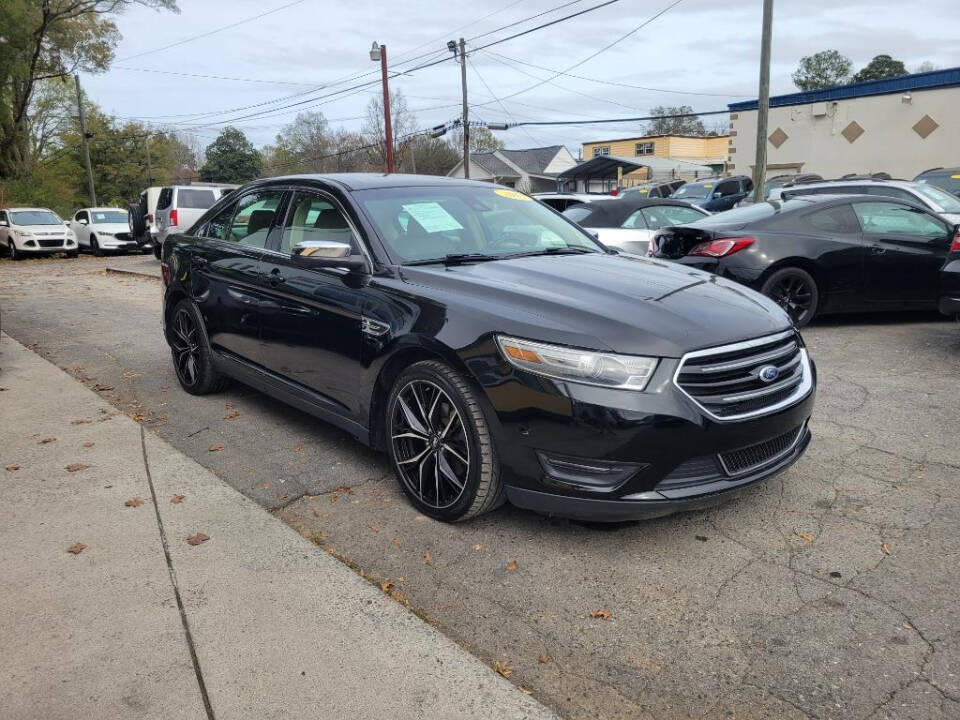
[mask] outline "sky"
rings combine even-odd
[[[400,71],[450,56],[446,40],[466,37],[468,51],[529,28],[601,4],[601,0],[180,0],[180,14],[135,6],[116,19],[122,36],[110,72],[81,76],[87,95],[110,114],[194,133],[203,147],[227,124],[242,129],[256,146],[268,144],[301,110],[322,111],[332,125],[359,130],[368,101],[380,92],[379,67],[368,58],[373,40],[387,46],[390,69]],[[644,116],[656,105],[689,105],[698,111],[723,110],[728,103],[757,97],[762,0],[655,0],[620,0],[605,7],[471,54],[467,74],[471,120],[494,122],[603,119]],[[959,0],[924,0],[906,5],[900,0],[775,0],[770,91],[774,95],[796,91],[790,77],[801,57],[831,47],[852,59],[855,71],[883,52],[903,61],[910,71],[926,60],[941,68],[960,66],[956,29],[960,24]],[[401,90],[422,129],[460,117],[460,66],[451,60],[390,79],[391,91]],[[515,128],[497,133],[510,149],[565,144],[576,157],[581,142],[639,135],[641,123]],[[530,88],[584,60],[571,74]],[[646,22],[638,31],[607,49],[602,49]],[[504,29],[500,28],[541,13],[541,17]]]

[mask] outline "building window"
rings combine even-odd
[[[610,155],[610,146],[595,146],[592,151],[594,157],[598,157],[602,155]]]
[[[641,142],[635,144],[635,156],[654,155],[654,142]]]

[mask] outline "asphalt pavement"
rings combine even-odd
[[[202,399],[180,391],[159,329],[160,285],[156,279],[107,273],[105,267],[132,267],[152,258],[83,259],[0,263],[0,303],[5,331],[97,392],[106,402],[320,545],[354,572],[384,587],[424,620],[566,718],[960,718],[960,633],[955,590],[960,584],[960,447],[954,437],[960,422],[960,327],[933,314],[845,317],[817,322],[803,333],[820,372],[810,451],[794,468],[721,507],[647,522],[598,525],[551,519],[507,507],[469,523],[447,526],[423,518],[406,503],[384,459],[340,431],[242,386]]]

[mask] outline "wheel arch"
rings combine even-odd
[[[180,288],[174,288],[167,292],[164,300],[163,317],[163,323],[165,338],[169,344],[169,331],[171,320],[171,315],[173,310],[180,301],[188,298],[187,292]]]
[[[825,298],[826,284],[826,275],[822,267],[814,261],[808,258],[794,256],[779,260],[766,269],[758,279],[757,283],[758,287],[762,287],[773,273],[787,268],[794,267],[804,270],[812,276],[817,286],[817,290],[820,297],[820,305],[822,306]]]

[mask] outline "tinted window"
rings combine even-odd
[[[340,210],[323,197],[310,193],[298,193],[294,198],[281,239],[281,251],[288,254],[296,244],[306,241],[333,241],[351,245],[355,254],[357,249],[352,230]]]
[[[900,200],[918,202],[918,198],[908,192],[898,188],[886,186],[873,186],[866,188],[867,194],[886,197],[891,197]]]
[[[203,234],[208,237],[235,242],[248,246],[262,248],[266,246],[268,234],[284,192],[276,190],[249,193],[243,196],[236,204],[229,205],[208,222]]]
[[[942,209],[943,212],[956,213],[960,213],[960,198],[947,192],[939,187],[928,185],[916,185],[916,192],[930,200]],[[957,188],[960,189],[960,184]]]
[[[718,194],[722,197],[724,197],[736,194],[740,192],[740,183],[737,181],[727,181],[718,184],[715,191]]]
[[[815,229],[827,232],[844,234],[859,231],[856,219],[848,205],[841,205],[817,211],[806,216],[805,220],[811,224]]]
[[[200,209],[206,209],[212,207],[216,200],[216,197],[213,190],[209,189],[186,189],[180,188],[177,193],[177,204],[179,208]]]
[[[404,187],[356,191],[353,195],[362,206],[393,253],[405,261],[442,259],[447,254],[476,253],[500,257],[515,254],[572,247],[600,251],[599,247],[592,239],[565,220],[524,194],[501,188],[483,188],[452,185],[432,187]]]
[[[166,209],[171,206],[173,197],[173,188],[162,188],[157,201],[157,209],[160,210]]]
[[[7,220],[7,216],[6,212],[2,211],[0,211],[0,221],[2,221],[6,222]]]
[[[890,233],[916,235],[931,238],[944,238],[947,234],[947,226],[921,210],[894,203],[880,202],[871,203],[854,203],[853,208],[864,232],[873,233]]]
[[[85,211],[79,211],[76,215],[75,219],[79,222],[79,221],[84,220],[89,221],[89,217],[87,212]]]
[[[649,228],[654,229],[659,229],[663,227],[686,224],[697,221],[705,217],[704,213],[685,207],[664,205],[645,208],[641,210]]]
[[[715,187],[713,183],[692,183],[681,186],[674,192],[673,197],[678,198],[704,198],[709,197]]]
[[[563,215],[575,223],[579,223],[588,217],[589,217],[592,211],[586,204],[582,204],[568,208],[563,213]]]

